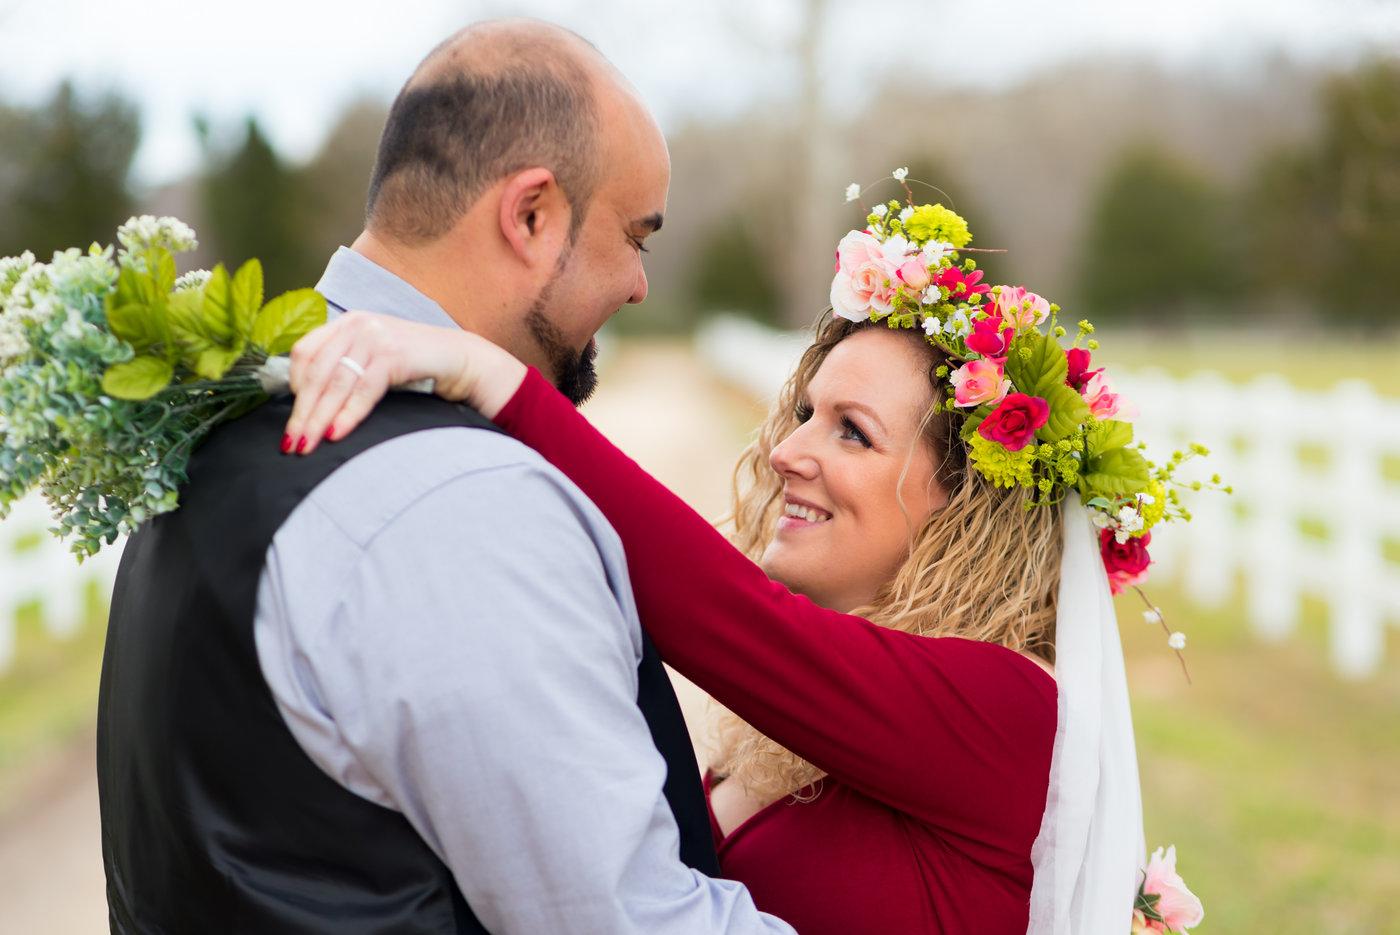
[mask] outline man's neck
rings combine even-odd
[[[413,287],[439,305],[443,310],[459,327],[480,333],[488,329],[460,295],[453,294],[433,271],[432,264],[425,263],[422,255],[364,230],[351,245],[351,249]]]

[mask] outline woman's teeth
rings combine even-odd
[[[814,523],[824,522],[832,518],[830,514],[794,503],[786,503],[785,508],[785,515],[805,520]]]

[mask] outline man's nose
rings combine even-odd
[[[634,290],[628,300],[628,304],[639,304],[643,302],[647,296],[649,290],[649,286],[645,270],[644,268],[639,266],[637,280],[634,286]]]

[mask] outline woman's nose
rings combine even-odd
[[[819,470],[818,461],[811,451],[804,425],[799,425],[792,433],[775,447],[770,454],[770,465],[776,473],[784,477],[808,480],[814,479]]]

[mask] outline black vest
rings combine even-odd
[[[471,409],[414,394],[391,394],[355,433],[306,457],[282,457],[277,448],[291,402],[280,398],[215,431],[193,456],[179,510],[152,520],[128,541],[115,585],[101,681],[97,750],[103,850],[112,931],[124,933],[467,933],[484,932],[447,870],[400,813],[370,803],[330,779],[305,755],[285,725],[263,677],[252,635],[256,594],[267,548],[287,516],[317,485],[346,461],[379,443],[410,432],[446,426],[495,427]],[[719,875],[697,768],[676,696],[653,646],[645,639],[638,701],[669,770],[664,792],[680,826],[682,861],[708,875]]]

